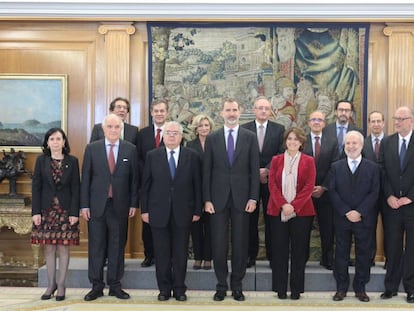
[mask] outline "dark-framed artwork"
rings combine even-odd
[[[0,149],[7,150],[12,148],[27,152],[39,152],[45,135],[48,129],[55,127],[62,128],[66,133],[67,121],[67,75],[61,74],[0,74],[0,108],[2,112],[0,114]]]
[[[189,127],[192,118],[199,113],[208,114],[219,127],[222,123],[220,115],[221,102],[224,97],[232,97],[244,107],[240,122],[245,122],[254,118],[252,110],[254,99],[260,95],[268,97],[272,104],[273,120],[287,127],[294,126],[306,128],[307,115],[317,109],[324,111],[327,117],[328,123],[335,120],[334,104],[339,100],[348,100],[354,103],[355,111],[353,122],[360,128],[366,128],[368,46],[369,24],[361,23],[191,23],[148,22],[149,54],[149,92],[151,100],[165,98],[169,101],[170,119],[180,121],[185,129],[185,139],[191,139],[192,131]]]

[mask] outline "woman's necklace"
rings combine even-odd
[[[287,175],[292,174],[292,170],[293,166],[295,163],[299,155],[299,152],[297,152],[294,157],[291,157],[288,153],[289,159],[289,166]]]

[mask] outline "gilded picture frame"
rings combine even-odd
[[[1,109],[0,118],[0,150],[8,151],[12,148],[26,152],[40,152],[44,137],[47,130],[53,127],[61,127],[66,133],[67,127],[67,75],[61,74],[0,74],[0,105]]]

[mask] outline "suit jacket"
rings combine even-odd
[[[400,168],[399,149],[398,141],[399,142],[398,133],[385,137],[382,141],[380,147],[380,153],[379,162],[383,170],[383,186],[386,200],[389,196],[393,195],[398,198],[406,196],[407,197],[414,201],[414,134],[413,132],[409,143],[408,144],[402,171]]]
[[[156,148],[155,144],[154,125],[149,126],[141,129],[138,133],[138,142],[137,144],[138,160],[139,171],[141,178],[142,176],[147,153],[152,150]],[[160,146],[164,146],[163,139],[161,139]]]
[[[70,216],[79,217],[80,180],[78,159],[76,157],[69,155],[65,155],[62,163],[63,173],[60,181],[57,185],[53,179],[51,169],[51,157],[43,154],[39,156],[36,161],[33,179],[32,180],[32,215],[41,214],[42,209],[46,210],[50,207],[53,197],[57,196],[63,209],[67,210]]]
[[[111,175],[109,168],[105,143],[104,139],[93,142],[87,145],[85,150],[82,169],[81,196],[81,208],[90,208],[91,217],[99,217],[103,215],[108,193],[109,185],[112,184],[114,205],[119,216],[124,217],[128,217],[130,207],[136,208],[138,203],[138,192],[137,155],[135,146],[124,140],[120,140],[118,154],[114,173]]]
[[[283,137],[285,129],[284,126],[271,121],[268,121],[263,144],[262,150],[259,154],[260,164],[260,168],[270,168],[270,164],[273,156],[279,154],[283,152]],[[241,125],[245,128],[253,132],[257,135],[257,129],[255,120]]]
[[[170,175],[167,155],[165,147],[161,147],[148,152],[144,170],[141,192],[142,194],[142,213],[149,213],[149,217],[150,225],[156,227],[166,227],[173,216],[177,226],[190,226],[192,222],[192,216],[197,215],[201,216],[202,210],[201,179],[201,172],[199,155],[194,151],[185,147],[180,147],[179,157],[174,180]]]
[[[336,214],[344,219],[349,211],[354,210],[358,211],[361,215],[363,224],[370,226],[376,225],[377,215],[377,211],[376,206],[380,188],[380,171],[377,164],[364,158],[362,158],[354,177],[349,168],[346,157],[336,162],[332,165],[329,191],[330,198]]]
[[[362,152],[363,157],[364,157],[374,162],[378,162],[379,160],[376,159],[375,151],[372,144],[372,135],[370,135],[366,137],[364,141],[364,146]],[[380,144],[381,146],[382,141],[382,139]],[[386,136],[383,137],[383,138],[384,139]]]
[[[323,134],[326,135],[331,138],[335,138],[337,141],[337,135],[336,122],[332,122],[325,127],[323,131]],[[362,130],[357,127],[353,124],[352,123],[348,123],[347,133],[348,132],[353,130],[358,131],[363,135],[365,136]],[[343,158],[346,157],[346,156],[343,149],[339,155],[339,158]]]
[[[202,157],[202,156],[204,152],[203,147],[202,149],[201,143],[198,137],[193,140],[188,142],[187,142],[186,146],[189,148],[193,149],[195,151]]]
[[[138,143],[138,127],[131,125],[127,123],[124,123],[124,140],[128,141],[130,142],[136,146]],[[101,123],[94,125],[91,136],[90,141],[91,142],[98,141],[96,140],[104,139],[104,134]]]
[[[315,167],[314,160],[311,156],[302,153],[298,165],[298,172],[296,190],[296,197],[291,203],[297,216],[311,216],[315,215],[314,205],[311,197],[315,184],[316,171]],[[284,204],[288,203],[282,193],[282,174],[284,167],[284,154],[279,154],[281,155],[274,156],[271,163],[268,182],[270,195],[269,201],[267,209],[267,214],[273,216],[279,216],[281,209]]]
[[[203,161],[203,202],[210,201],[212,202],[216,211],[217,212],[225,208],[228,199],[231,192],[235,207],[239,209],[244,210],[249,199],[258,200],[259,184],[259,154],[257,137],[250,131],[240,126],[236,143],[233,164],[231,167],[228,160],[225,139],[224,129],[222,128],[210,134],[206,140]]]
[[[316,181],[315,185],[322,186],[328,189],[329,185],[329,176],[328,172],[333,162],[337,161],[339,156],[338,145],[337,139],[322,134],[320,143],[321,147],[318,161],[315,161],[316,169]],[[307,137],[303,152],[304,153],[313,157],[313,151],[311,134],[308,134]]]

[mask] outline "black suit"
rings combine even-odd
[[[154,239],[154,248],[156,264],[156,274],[158,286],[161,292],[169,293],[173,290],[175,296],[185,294],[186,287],[184,283],[186,274],[189,237],[193,215],[201,215],[202,208],[201,185],[201,171],[199,155],[189,148],[181,147],[174,179],[170,175],[167,155],[165,146],[148,152],[143,175],[142,190],[142,213],[149,213],[149,222]]]
[[[138,158],[139,174],[142,179],[142,177],[147,153],[152,150],[156,148],[155,139],[154,124],[149,126],[141,129],[138,133],[138,142],[137,146]],[[152,233],[149,224],[142,222],[142,238],[144,246],[144,254],[146,258],[154,258],[154,250]],[[164,145],[161,138],[160,146]]]
[[[372,231],[376,223],[377,216],[376,205],[380,188],[380,171],[377,164],[369,160],[362,158],[355,173],[351,174],[347,160],[346,158],[334,163],[331,168],[329,193],[334,209],[335,238],[336,242],[334,265],[334,275],[337,285],[337,291],[347,292],[349,285],[349,278],[348,267],[352,237],[354,235],[356,252],[355,275],[353,282],[353,288],[356,293],[365,292],[365,287],[370,278],[371,248],[366,246],[371,245],[373,236]],[[358,222],[352,222],[347,219],[346,215],[350,210],[355,210],[361,214],[362,220]]]
[[[393,292],[397,292],[402,277],[405,291],[410,294],[414,294],[414,203],[402,206],[397,209],[392,209],[387,203],[383,212],[383,218],[385,226],[385,230],[384,234],[387,253],[387,270],[385,278],[385,289]],[[413,132],[409,143],[407,142],[407,149],[402,171],[400,168],[399,149],[399,135],[396,133],[383,139],[380,148],[380,163],[383,170],[383,189],[386,200],[392,195],[398,198],[407,197],[414,202],[414,139]],[[405,235],[405,249],[403,243]]]
[[[138,145],[138,127],[131,125],[127,123],[123,123],[124,127],[124,132],[123,139],[130,142],[136,146]],[[93,142],[102,139],[104,139],[104,134],[101,123],[94,125],[91,135],[90,142]]]
[[[194,255],[194,260],[200,260],[211,261],[212,257],[211,242],[210,218],[208,213],[203,213],[199,221],[193,223],[191,231],[192,243]],[[197,138],[187,143],[187,147],[193,149],[200,156],[201,164],[204,152],[199,139],[197,136]]]
[[[234,158],[232,166],[228,161],[224,130],[223,128],[211,134],[207,137],[203,162],[203,202],[211,201],[216,212],[210,216],[210,220],[212,235],[212,243],[214,267],[218,282],[216,290],[228,290],[227,282],[228,268],[227,264],[228,244],[228,231],[229,221],[231,217],[232,270],[230,287],[234,291],[242,290],[242,282],[246,269],[248,234],[249,215],[245,210],[248,199],[258,200],[259,180],[259,155],[257,137],[249,130],[239,127],[235,148]]]
[[[336,138],[337,141],[337,126],[336,122],[332,122],[324,128],[323,133],[324,134],[331,138]],[[347,132],[351,131],[353,130],[358,131],[363,135],[365,136],[362,130],[355,126],[354,124],[348,123]],[[339,152],[339,147],[338,145],[339,158],[343,158],[346,157],[346,156],[343,149]],[[344,135],[345,137],[345,132]]]
[[[106,248],[108,252],[108,258],[107,283],[113,291],[121,288],[120,281],[124,272],[124,257],[126,233],[128,222],[129,209],[138,207],[138,181],[137,156],[135,146],[124,140],[119,140],[119,149],[114,174],[110,173],[104,139],[86,145],[82,170],[81,195],[81,208],[90,208],[90,218],[88,225],[88,255],[89,259],[88,272],[89,279],[92,284],[94,290],[101,291],[105,285],[103,281],[103,271]],[[113,198],[108,200],[108,190],[111,183],[112,185]]]
[[[325,266],[333,266],[334,244],[333,208],[328,194],[329,182],[329,171],[332,165],[338,158],[338,143],[336,139],[327,135],[320,135],[320,152],[318,160],[315,161],[316,169],[316,186],[321,186],[327,190],[318,198],[312,197],[313,202],[316,209],[321,241],[321,264]],[[303,152],[314,157],[313,144],[311,134],[308,134],[307,137]]]
[[[40,210],[48,210],[53,199],[56,195],[63,209],[67,210],[69,216],[79,217],[79,201],[80,181],[78,160],[76,157],[69,155],[65,155],[62,162],[63,172],[59,184],[56,184],[53,179],[51,168],[51,157],[46,155],[40,155],[36,160],[34,175],[32,181],[32,215],[42,214]]]
[[[267,214],[267,206],[269,198],[269,194],[268,183],[259,183],[259,198],[256,210],[250,215],[249,232],[249,236],[248,257],[253,260],[255,260],[258,254],[259,246],[259,242],[258,225],[260,200],[262,201],[263,211],[263,215],[265,223],[265,239],[266,255],[269,260],[271,259],[271,247],[270,218]],[[285,129],[282,125],[269,121],[268,120],[262,150],[259,154],[260,168],[270,168],[270,164],[273,156],[283,152],[283,137]],[[257,135],[257,131],[256,120],[243,125],[243,127],[253,132]]]

